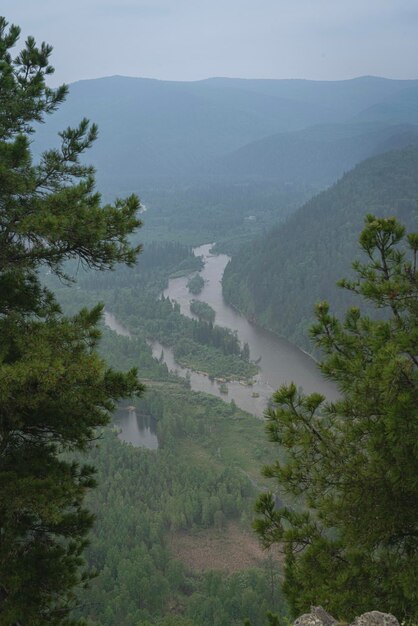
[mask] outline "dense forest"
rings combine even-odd
[[[188,280],[187,286],[190,292],[194,295],[199,295],[202,290],[204,285],[204,281],[202,277],[198,274],[197,274],[193,276]]]
[[[200,319],[212,323],[215,321],[216,313],[212,307],[205,302],[197,300],[192,300],[190,304],[190,311]]]
[[[417,224],[418,173],[418,148],[410,147],[402,150],[385,153],[362,162],[329,189],[316,196],[297,211],[282,225],[273,229],[265,236],[240,249],[225,270],[223,281],[223,292],[226,299],[246,315],[260,324],[294,341],[307,350],[312,350],[308,335],[315,303],[327,299],[339,315],[351,304],[358,304],[356,297],[335,288],[335,284],[341,277],[349,275],[351,260],[361,257],[356,235],[361,229],[365,212],[370,211],[382,216],[392,214],[411,227]]]
[[[123,337],[103,327],[100,352],[111,366],[123,371],[137,365],[147,386],[144,397],[134,402],[137,418],[146,424],[153,423],[158,439],[158,451],[132,447],[121,441],[112,430],[103,432],[99,444],[88,454],[88,459],[97,469],[98,488],[88,501],[97,518],[87,555],[89,565],[97,570],[99,576],[80,597],[81,607],[78,613],[103,626],[154,624],[168,614],[177,614],[179,622],[193,626],[242,624],[244,617],[250,617],[253,624],[262,626],[269,608],[286,615],[287,608],[278,583],[279,567],[276,553],[263,555],[250,531],[255,495],[266,483],[260,472],[260,460],[273,459],[271,446],[265,441],[262,423],[230,403],[190,390],[187,380],[170,373],[162,361],[154,358],[146,339],[157,338],[165,345],[174,345],[174,354],[180,363],[227,377],[252,375],[258,369],[248,361],[248,346],[241,346],[235,334],[208,321],[193,320],[182,315],[177,304],[159,295],[169,277],[192,272],[201,266],[201,259],[193,255],[189,247],[176,243],[160,243],[147,246],[134,270],[119,269],[108,274],[90,272],[79,274],[77,291],[45,276],[45,281],[53,285],[60,303],[68,313],[100,298],[128,327],[132,337]],[[114,418],[118,429],[118,416],[127,414],[126,401]],[[206,544],[211,546],[209,554],[201,546]]]
[[[249,417],[232,408],[229,416],[220,401],[194,397],[176,384],[150,387],[143,402],[137,406],[138,411],[152,413],[158,420],[159,451],[152,451],[122,444],[112,432],[106,432],[88,458],[98,470],[99,487],[88,501],[97,518],[87,555],[89,564],[97,569],[98,577],[81,597],[82,614],[105,626],[120,624],[136,626],[146,620],[154,622],[169,613],[186,616],[197,626],[210,623],[225,626],[241,624],[244,617],[250,616],[254,624],[263,624],[265,611],[272,608],[282,613],[286,612],[286,604],[279,591],[277,559],[259,554],[258,559],[246,557],[248,543],[255,543],[249,536],[249,523],[252,516],[254,488],[238,465],[232,465],[227,449],[218,446],[218,436],[225,430],[220,421],[232,420],[229,437],[237,436],[241,419],[255,436],[255,429],[248,423]],[[211,555],[206,554],[202,546],[209,541],[213,551]],[[262,432],[256,437],[261,444]]]

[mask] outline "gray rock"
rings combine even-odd
[[[294,626],[323,626],[323,622],[317,617],[313,614],[312,613],[308,613],[302,615],[296,619],[293,625]]]
[[[337,620],[326,611],[323,607],[319,606],[317,607],[311,606],[311,613],[321,620],[324,626],[333,626],[337,624]]]
[[[363,614],[355,619],[351,626],[399,626],[398,620],[391,614],[381,612],[377,611],[372,611]]]
[[[295,621],[293,626],[338,626],[338,621],[320,606],[317,607],[311,606],[311,612],[300,616]],[[372,611],[363,614],[355,619],[350,626],[400,626],[398,620],[391,614],[376,611]]]
[[[337,624],[337,621],[320,606],[316,607],[312,606],[311,608],[311,612],[303,615],[296,619],[293,626],[333,626]]]

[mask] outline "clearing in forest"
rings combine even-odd
[[[219,570],[231,573],[254,567],[259,567],[265,559],[271,556],[278,564],[281,559],[280,554],[277,549],[263,550],[256,536],[250,531],[243,529],[235,522],[228,524],[224,529],[206,529],[193,532],[187,531],[179,531],[171,535],[171,549],[173,556],[183,562],[187,569],[194,573],[199,573],[211,570]]]

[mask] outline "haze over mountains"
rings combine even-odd
[[[395,148],[418,142],[418,127],[411,124],[388,124],[373,122],[358,123],[334,124],[312,126],[304,130],[277,134],[246,145],[242,148],[222,158],[214,169],[220,178],[241,181],[245,179],[256,181],[274,181],[278,184],[307,184],[319,186],[326,186],[333,182],[362,159]]]
[[[335,281],[349,272],[364,214],[371,212],[394,214],[411,225],[418,195],[418,80],[407,81],[368,77],[336,82],[293,80],[252,80],[217,78],[195,82],[173,82],[117,76],[73,83],[67,102],[37,133],[36,149],[51,145],[53,134],[86,116],[99,124],[99,139],[87,157],[98,168],[98,186],[107,198],[137,191],[149,209],[141,235],[143,241],[174,239],[193,244],[216,241],[219,249],[235,255],[225,275],[224,291],[230,302],[256,321],[308,348],[307,329],[311,323],[314,302],[327,297],[343,310],[348,302],[335,294]],[[342,178],[336,185],[316,196]]]
[[[99,124],[100,137],[88,157],[97,167],[99,188],[110,194],[145,190],[150,197],[155,184],[197,184],[203,181],[237,183],[251,179],[275,181],[276,185],[297,183],[327,185],[360,160],[383,150],[401,146],[416,140],[418,81],[393,80],[371,77],[336,82],[293,80],[252,80],[217,78],[194,82],[174,82],[115,76],[72,83],[67,101],[37,132],[36,148],[40,150],[50,145],[54,135],[69,124],[74,126],[84,115]]]

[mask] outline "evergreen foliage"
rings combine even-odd
[[[272,495],[262,494],[257,502],[258,519],[254,525],[266,546],[279,541],[284,547],[286,558],[286,578],[284,588],[294,613],[303,613],[310,604],[320,604],[332,613],[348,620],[363,612],[377,608],[414,624],[417,617],[415,574],[417,547],[417,484],[416,477],[418,421],[417,393],[418,311],[417,234],[405,235],[405,230],[396,219],[368,216],[359,242],[369,262],[352,264],[357,277],[352,281],[341,280],[341,285],[386,314],[375,319],[360,313],[357,307],[349,308],[343,322],[331,315],[326,301],[318,304],[316,310],[317,322],[312,329],[312,336],[325,355],[320,365],[323,374],[338,385],[340,398],[332,404],[317,392],[308,396],[298,393],[294,384],[280,388],[273,396],[273,406],[266,411],[270,439],[284,447],[287,453],[285,459],[265,468],[265,475],[276,479],[284,492],[305,503],[305,509],[275,508]]]
[[[74,601],[73,587],[89,580],[90,574],[80,570],[86,534],[92,523],[92,516],[82,504],[86,491],[94,485],[94,469],[89,465],[69,461],[63,452],[86,449],[96,435],[96,427],[106,424],[116,400],[130,394],[140,394],[143,388],[133,370],[123,374],[110,370],[96,354],[101,306],[83,310],[71,318],[63,316],[51,291],[41,285],[38,273],[42,267],[65,280],[64,262],[73,259],[86,266],[98,269],[113,268],[116,263],[133,264],[139,251],[128,242],[128,235],[141,224],[137,217],[139,202],[135,195],[104,207],[94,188],[94,169],[81,163],[80,157],[96,138],[97,128],[84,119],[76,128],[68,128],[60,133],[61,146],[43,153],[38,163],[33,163],[29,140],[35,126],[62,103],[67,93],[65,85],[55,90],[46,87],[46,78],[54,71],[49,62],[52,48],[44,43],[38,48],[31,36],[14,59],[11,51],[18,41],[20,29],[0,17],[0,435],[0,622],[6,626],[13,624],[45,625],[74,623],[68,616]]]
[[[228,419],[225,413],[220,417],[223,403],[219,399],[206,397],[208,405],[203,409],[203,399],[171,384],[168,394],[166,386],[152,387],[137,404],[137,411],[149,411],[158,418],[158,433],[160,448],[156,451],[125,445],[118,440],[115,434],[106,430],[100,446],[90,452],[90,461],[97,467],[99,487],[89,495],[89,503],[97,518],[86,554],[89,561],[98,571],[98,576],[81,596],[81,614],[101,626],[132,626],[173,623],[200,626],[215,624],[219,626],[240,626],[245,616],[251,616],[254,625],[262,626],[268,607],[285,614],[286,607],[279,585],[277,563],[264,562],[255,568],[232,573],[217,571],[193,572],[172,554],[173,537],[181,533],[196,534],[196,550],[199,543],[199,532],[218,533],[219,537],[227,534],[227,526],[232,522],[238,525],[241,517],[246,529],[255,490],[243,472],[224,461],[202,463],[200,456],[192,453],[195,444],[202,442],[209,458],[211,433],[221,421]],[[257,422],[238,410],[234,419],[253,421],[252,432],[256,430]],[[219,439],[215,439],[214,449],[219,448]]]
[[[205,302],[198,300],[192,300],[190,304],[190,309],[191,313],[195,314],[198,318],[203,320],[209,323],[213,323],[215,319],[216,314],[214,310],[210,305]]]
[[[188,281],[187,286],[188,290],[194,295],[198,295],[202,290],[204,286],[204,279],[199,275],[201,274],[196,274]]]

